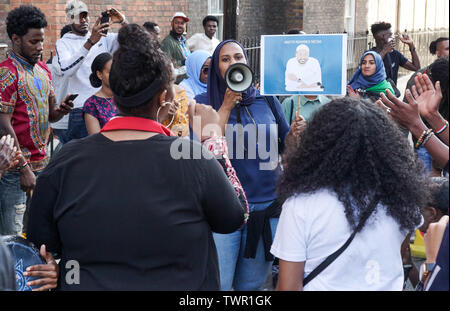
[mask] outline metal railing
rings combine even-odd
[[[258,83],[260,80],[260,60],[261,62],[260,54],[261,46],[260,37],[254,37],[252,38],[245,38],[239,42],[241,42],[241,43],[244,47],[248,57],[248,63],[252,70],[253,70],[255,79],[255,83]]]
[[[371,33],[366,34],[352,35],[348,35],[347,48],[347,77],[349,80],[354,71],[358,68],[360,59],[363,53],[375,46],[375,41]],[[449,37],[449,29],[444,30],[436,30],[408,32],[408,35],[413,39],[420,61],[422,67],[426,66],[433,62],[436,57],[430,54],[429,49],[429,44],[434,40],[440,37]],[[252,38],[245,38],[240,41],[246,50],[248,57],[250,66],[254,72],[255,76],[255,80],[259,81],[260,77],[260,65],[261,61],[260,56],[260,37],[254,37]],[[404,56],[411,60],[411,54],[407,45],[402,43],[398,38],[395,39],[396,47]],[[400,67],[398,77],[404,76],[409,74],[412,72]]]

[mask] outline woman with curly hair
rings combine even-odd
[[[173,99],[173,73],[170,61],[165,53],[158,49],[150,34],[139,25],[131,24],[122,27],[118,34],[119,48],[114,54],[109,77],[115,103],[120,114],[109,121],[100,132],[64,145],[39,177],[30,208],[28,239],[38,245],[44,243],[50,251],[61,255],[59,289],[67,290],[219,290],[219,277],[217,253],[211,231],[230,234],[244,224],[244,211],[234,189],[214,155],[193,159],[189,157],[174,158],[172,145],[185,144],[191,149],[207,153],[200,144],[177,137],[159,122],[158,116],[167,111]],[[203,126],[219,118],[212,108],[195,104],[195,115],[201,117]],[[76,262],[79,268],[78,278],[73,268]],[[210,150],[215,151],[213,143]]]
[[[324,106],[314,116],[301,135],[298,147],[287,156],[285,170],[278,187],[280,199],[285,200],[271,252],[281,260],[277,290],[403,290],[403,272],[400,248],[405,236],[420,226],[422,219],[420,208],[426,200],[428,195],[418,162],[406,139],[395,125],[380,108],[368,101],[344,98],[335,100]],[[348,241],[348,246],[341,254],[304,287],[304,279],[329,256],[342,247]]]

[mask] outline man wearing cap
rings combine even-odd
[[[190,55],[190,51],[187,46],[186,39],[183,35],[185,31],[185,25],[189,20],[186,15],[182,12],[176,12],[172,18],[171,21],[172,30],[171,30],[169,35],[162,41],[161,45],[161,49],[168,54],[171,58],[173,63],[176,70],[177,78],[176,83],[180,83],[183,79],[187,78],[186,71],[185,61],[188,55]]]
[[[105,52],[112,53],[118,48],[117,33],[105,33],[113,23],[118,23],[124,25],[126,22],[125,16],[114,8],[105,11],[109,14],[110,21],[102,24],[98,18],[90,33],[89,28],[90,21],[88,8],[86,4],[79,0],[71,0],[67,2],[65,10],[68,23],[71,27],[72,31],[66,34],[56,42],[56,55],[57,59],[54,68],[58,75],[68,76],[68,81],[67,94],[79,94],[74,100],[74,108],[70,114],[66,141],[87,136],[87,132],[82,115],[82,108],[86,99],[97,92],[100,88],[94,88],[90,83],[89,76],[91,73],[91,65],[94,59],[100,54]]]

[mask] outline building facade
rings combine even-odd
[[[423,31],[448,30],[449,6],[448,0],[84,0],[90,9],[91,23],[95,22],[94,18],[108,7],[114,7],[125,13],[129,22],[142,24],[147,21],[154,21],[160,25],[164,37],[170,30],[170,17],[177,11],[184,11],[191,20],[187,25],[187,36],[203,31],[202,20],[207,15],[216,15],[220,21],[217,35],[218,39],[234,38],[242,41],[248,38],[257,38],[263,34],[282,34],[291,29],[300,29],[308,33],[340,33],[345,32],[354,37],[366,35],[372,23],[383,20],[392,23],[394,31]],[[48,58],[54,51],[55,42],[59,37],[60,30],[66,23],[64,8],[67,0],[0,0],[0,60],[4,58],[1,46],[5,44],[10,45],[10,41],[6,33],[5,19],[10,10],[23,4],[32,4],[42,9],[46,15],[49,25],[46,30],[45,49],[44,59]],[[117,31],[118,26],[114,26],[112,31]]]

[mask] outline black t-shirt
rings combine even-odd
[[[397,84],[398,74],[399,67],[404,65],[408,60],[405,56],[397,50],[394,50],[390,53],[385,55],[384,59],[383,57],[383,62],[385,67],[386,75],[387,75],[386,79],[392,79],[395,84]],[[374,51],[375,51],[375,48],[370,49]]]
[[[39,176],[30,207],[28,237],[36,245],[46,244],[48,251],[61,253],[59,288],[63,290],[218,290],[220,286],[217,254],[211,231],[222,233],[233,233],[243,224],[244,211],[234,190],[216,159],[175,159],[170,155],[176,153],[172,145],[173,141],[182,142],[194,150],[201,148],[201,144],[184,139],[157,135],[145,140],[113,142],[100,133],[86,138],[69,142],[54,156],[47,167]],[[76,260],[80,267],[80,284],[69,284],[76,280],[71,260]]]

